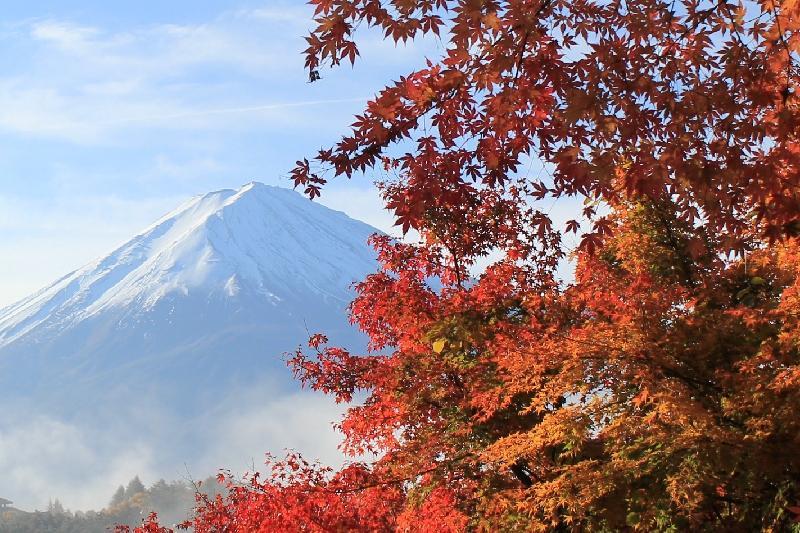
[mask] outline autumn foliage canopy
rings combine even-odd
[[[355,355],[317,335],[289,361],[302,383],[347,403],[362,393],[341,422],[346,453],[377,455],[378,460],[332,472],[294,457],[271,463],[273,475],[232,484],[231,497],[201,503],[192,525],[199,531],[703,531],[800,531],[800,117],[800,1],[778,0],[739,3],[715,0],[314,0],[316,28],[307,39],[306,64],[314,81],[330,66],[357,61],[358,28],[376,27],[398,44],[428,35],[444,40],[441,54],[378,93],[342,140],[293,169],[293,181],[313,199],[328,180],[365,174],[375,177],[400,228],[419,233],[420,243],[374,237],[382,269],[358,284],[351,319],[369,336],[372,353]],[[575,206],[571,220],[555,222],[550,215],[552,206]]]

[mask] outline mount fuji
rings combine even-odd
[[[87,396],[85,386],[93,382],[108,392],[116,386],[141,388],[166,381],[186,392],[213,380],[244,379],[261,367],[274,367],[275,358],[302,341],[309,331],[325,331],[345,342],[354,340],[352,328],[347,325],[345,307],[351,298],[350,285],[375,269],[374,255],[365,242],[376,229],[308,200],[294,191],[253,182],[237,190],[223,190],[193,198],[113,252],[68,275],[35,294],[0,311],[0,390],[40,398],[80,385],[81,394]]]
[[[375,254],[365,242],[377,229],[310,201],[294,191],[253,182],[237,190],[222,190],[193,198],[109,254],[90,263],[22,301],[0,310],[0,404],[5,412],[33,412],[69,422],[95,420],[93,428],[125,417],[125,426],[140,426],[140,431],[168,433],[172,456],[188,461],[203,430],[214,426],[246,401],[240,397],[257,389],[259,398],[271,401],[299,393],[281,356],[315,332],[324,332],[335,342],[362,350],[365,339],[347,321],[346,307],[353,295],[350,285],[376,270]],[[151,427],[152,418],[162,421],[158,429]],[[0,419],[0,446],[4,428]]]

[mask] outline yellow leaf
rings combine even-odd
[[[446,344],[446,340],[444,339],[436,339],[438,340],[434,341],[432,347],[433,347],[433,351],[438,354],[442,352],[444,349]]]

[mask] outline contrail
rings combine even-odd
[[[94,123],[99,126],[116,125],[130,123],[155,121],[169,119],[189,118],[212,115],[252,112],[291,108],[343,103],[365,102],[370,98],[366,97],[360,97],[356,98],[333,99],[321,100],[314,100],[295,102],[288,102],[269,104],[254,106],[236,107],[191,111],[177,113],[128,118]]]
[[[370,97],[363,97],[320,100],[312,100],[292,102],[284,102],[261,105],[198,110],[127,117],[128,118],[118,118],[102,121],[83,121],[77,120],[73,121],[49,122],[45,124],[36,124],[36,130],[40,132],[53,132],[68,131],[77,128],[98,128],[111,127],[129,124],[156,122],[167,120],[207,116],[296,108],[345,103],[364,102],[368,101]],[[0,116],[0,128],[7,126],[3,122],[4,117]]]

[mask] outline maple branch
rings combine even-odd
[[[645,360],[663,373],[665,377],[677,378],[701,393],[711,390],[717,393],[722,393],[722,388],[707,380],[699,379],[684,373],[673,366],[668,366],[664,363],[660,363],[650,358],[646,358],[642,356],[635,357],[640,360]],[[554,333],[554,335],[565,340],[595,348],[599,348],[611,352],[615,352],[620,356],[632,355],[621,349],[604,343],[574,338],[562,333]],[[592,360],[607,361],[606,357],[583,354],[577,357],[583,360]]]
[[[344,494],[361,492],[367,489],[394,485],[398,485],[409,482],[420,477],[440,470],[446,465],[442,464],[438,464],[434,466],[414,473],[406,477],[397,478],[360,485],[353,487],[335,489],[319,488],[324,491],[335,494]],[[476,454],[468,452],[455,457],[449,461],[450,465],[461,461]],[[310,491],[315,489],[308,489]]]
[[[518,478],[525,488],[530,488],[533,484],[532,473],[523,459],[519,459],[518,461],[513,464],[510,468],[511,472]]]
[[[697,283],[694,277],[691,263],[686,255],[686,250],[681,247],[675,234],[672,226],[666,218],[659,206],[654,205],[654,211],[666,234],[668,242],[680,264],[684,275],[688,284],[688,288],[693,289]]]
[[[794,58],[781,26],[780,20],[774,0],[770,1],[772,7],[771,11],[778,33],[778,40],[782,45],[786,51],[787,55],[787,83],[790,82],[792,73],[791,68],[794,64]],[[785,95],[784,100],[784,104],[787,97]]]
[[[527,47],[528,40],[530,36],[531,30],[530,28],[527,28],[523,38],[523,40],[519,48],[518,58],[515,67],[515,73],[513,79],[514,84],[516,84],[518,80],[520,74],[522,70],[522,65],[524,57],[525,48]]]

